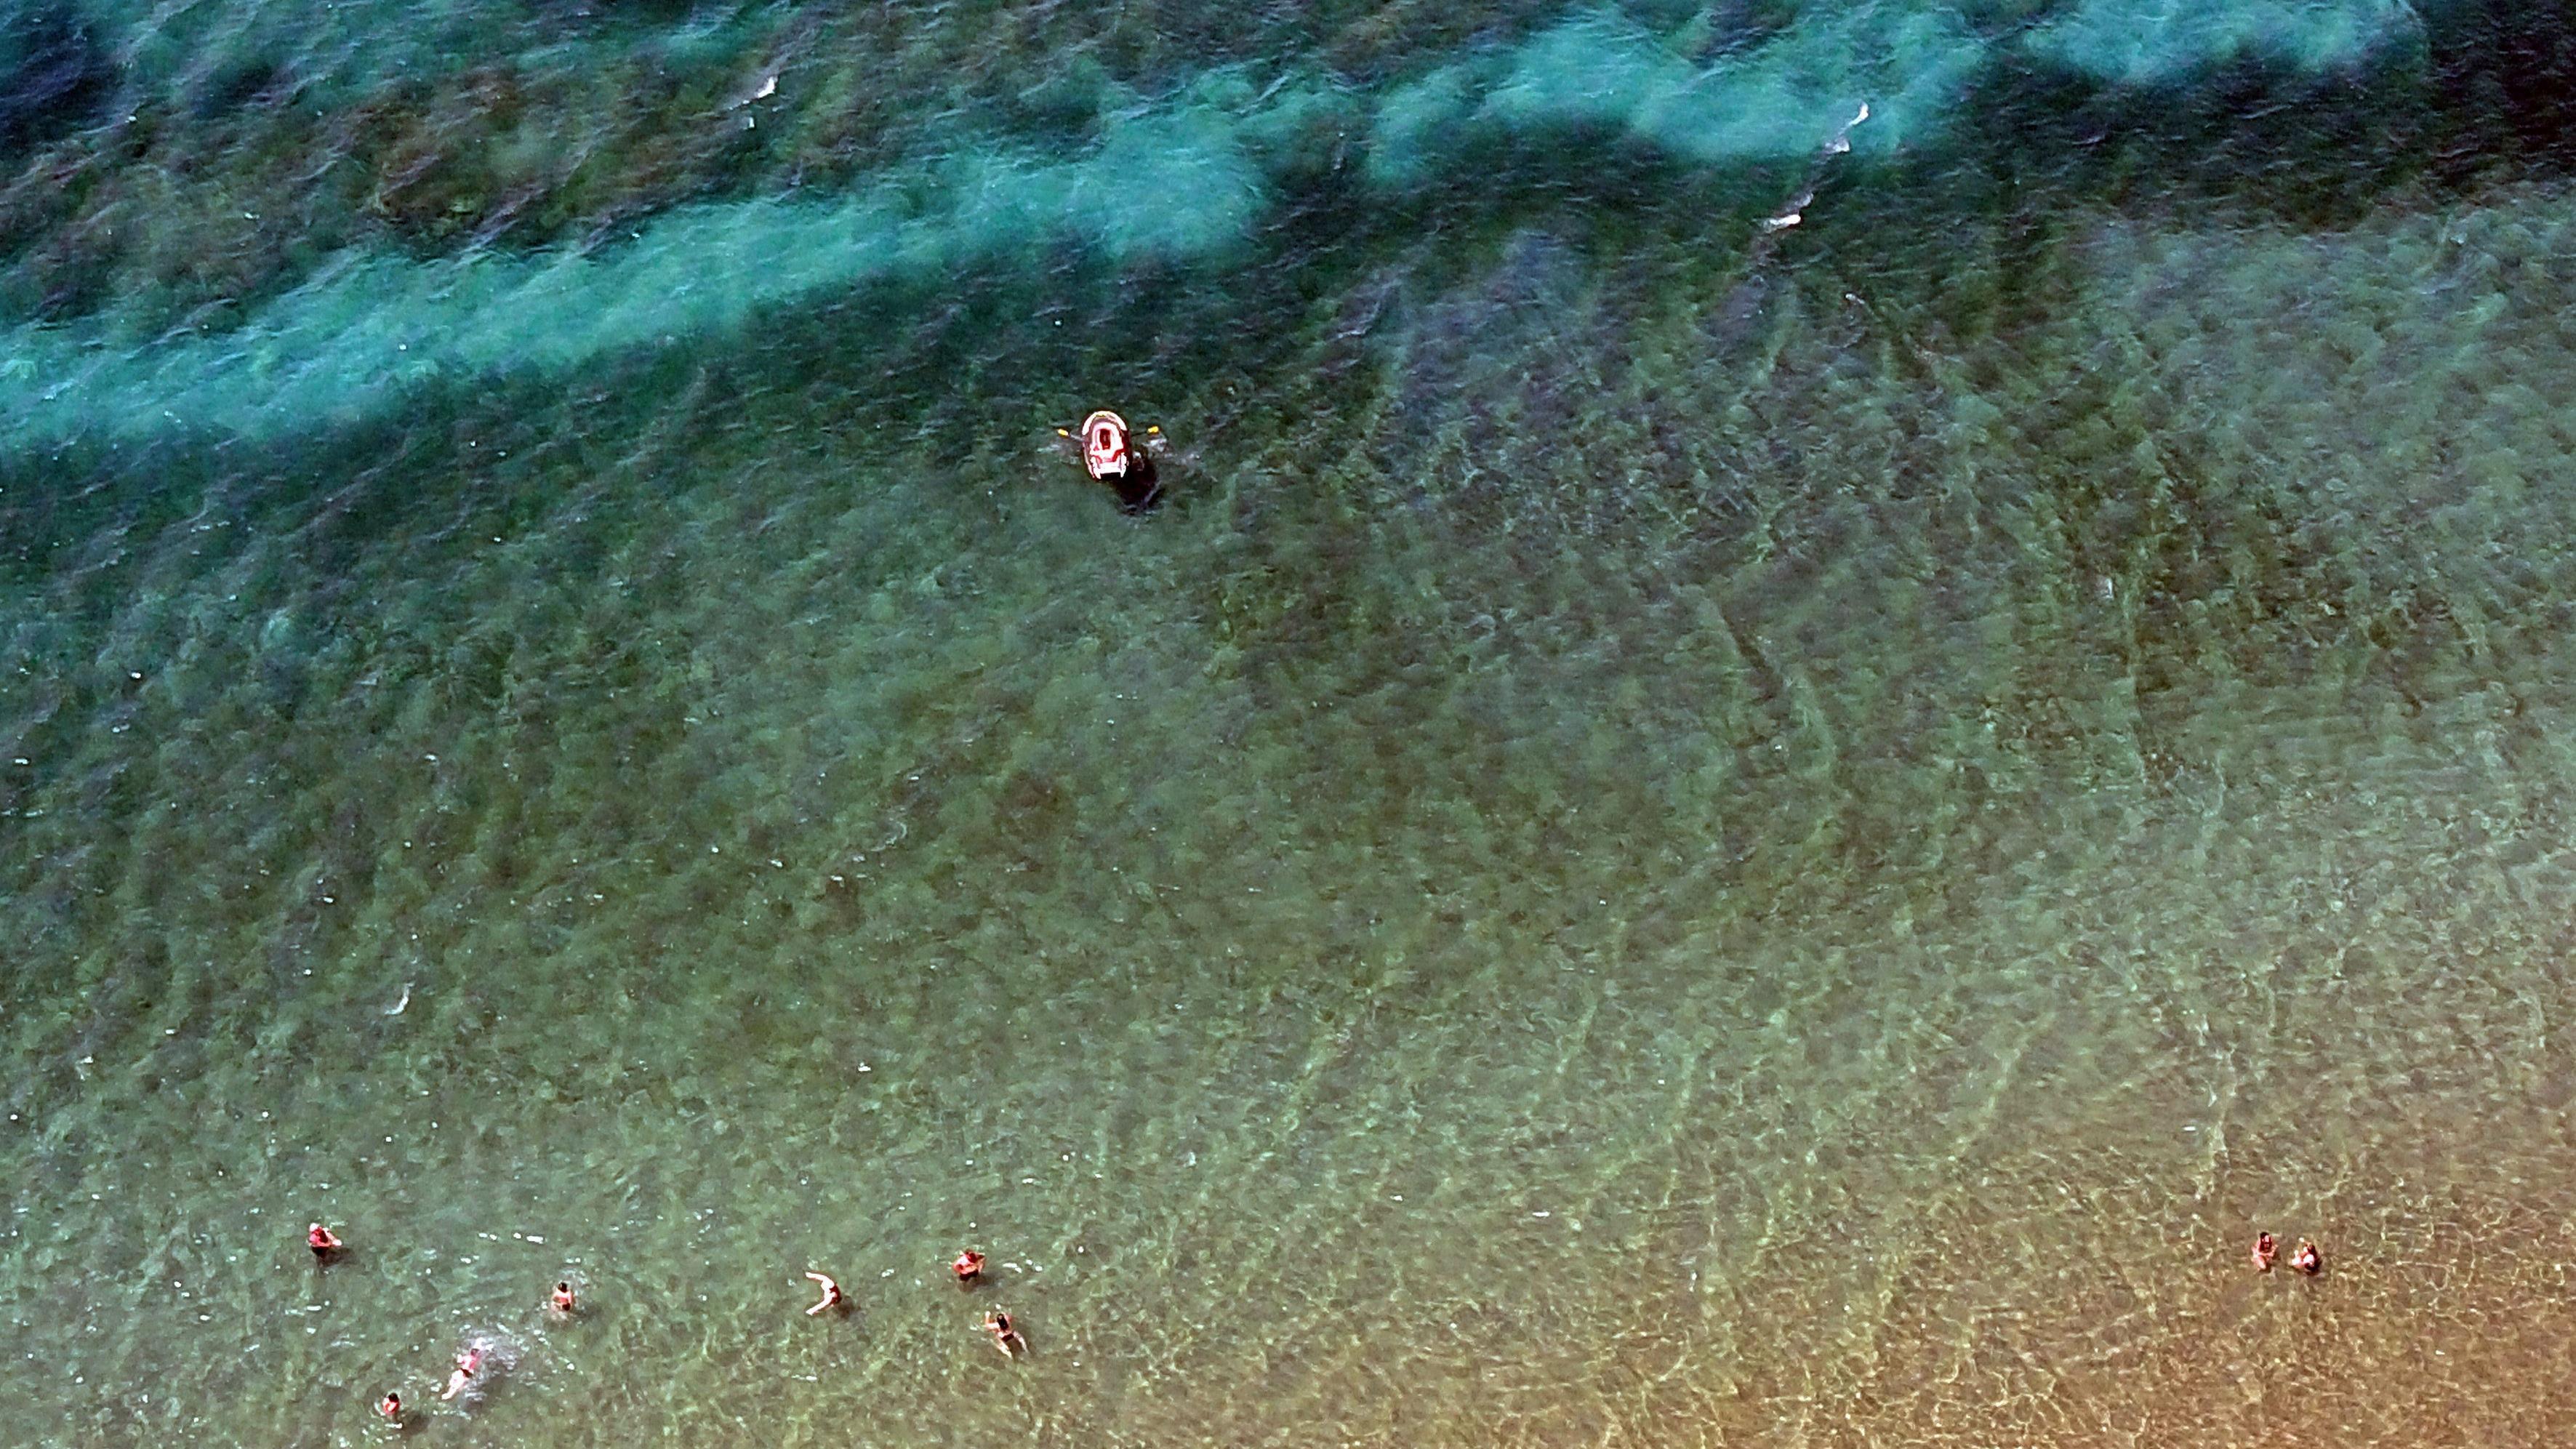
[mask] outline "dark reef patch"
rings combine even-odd
[[[74,9],[60,0],[0,0],[0,154],[65,134],[95,118],[113,91],[119,74],[113,60]]]

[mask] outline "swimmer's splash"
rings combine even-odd
[[[1839,127],[1821,150],[1805,183],[1793,199],[1779,212],[1763,220],[1758,226],[1763,233],[1774,233],[1799,225],[1803,220],[1803,209],[1812,203],[1825,166],[1835,157],[1851,151],[1850,135],[1853,129],[1870,118],[1870,106],[1864,101],[1853,116]]]

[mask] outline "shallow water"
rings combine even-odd
[[[1,223],[0,918],[10,1251],[0,1255],[0,1439],[16,1444],[370,1443],[375,1397],[399,1388],[418,1443],[2375,1444],[2555,1442],[2576,1430],[2567,1105],[2576,585],[2576,207],[2561,28],[2463,5],[2058,5],[1207,10],[1170,0],[1097,21],[1004,3],[923,13],[541,9],[470,26],[421,10],[24,10],[18,74]],[[1106,403],[1172,434],[1169,504],[1128,519],[1054,451],[1052,427]],[[453,1351],[480,1335],[517,1354],[476,1398],[436,1405]],[[2324,1245],[2318,1279],[2246,1267],[2257,1228]],[[1035,1351],[1005,1363],[976,1327],[999,1304]],[[808,1267],[839,1275],[853,1311],[809,1319]],[[317,1270],[300,1233],[320,1217],[352,1248]],[[941,1266],[971,1244],[994,1265],[970,1295]]]

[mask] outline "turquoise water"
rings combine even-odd
[[[420,1444],[2375,1444],[2556,1442],[2572,1432],[2569,1151],[2576,464],[2575,31],[2459,2],[1223,8],[303,7],[9,9],[0,116],[0,1050],[6,1050],[0,1443],[333,1445],[393,1439],[368,1406],[399,1389]],[[1130,519],[1056,450],[1055,429],[1102,405],[1169,432],[1168,504]],[[2244,1248],[2259,1228],[2324,1246],[2323,1276],[2254,1275]],[[460,1402],[435,1396],[468,1341],[508,1364]],[[1034,1353],[1006,1363],[976,1322],[1011,1309]],[[839,1276],[852,1312],[809,1319],[809,1267]],[[300,1237],[320,1217],[352,1246],[317,1270]],[[971,1295],[942,1266],[972,1244],[993,1266]]]

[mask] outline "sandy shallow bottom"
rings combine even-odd
[[[427,1401],[469,1335],[510,1343],[516,1368],[403,1437],[422,1444],[2476,1444],[2574,1437],[2567,1117],[2576,578],[2569,198],[2538,188],[2447,206],[2392,205],[2331,233],[2091,214],[2061,220],[2040,309],[1835,233],[1757,273],[1536,225],[1376,267],[1224,364],[1166,368],[1141,400],[1181,441],[1170,508],[1123,520],[1042,449],[1059,392],[1118,379],[1019,318],[980,338],[925,327],[890,366],[815,367],[812,335],[359,425],[329,445],[11,461],[17,552],[0,612],[8,1250],[0,1255],[0,1439],[22,1444],[369,1443],[377,1393]],[[2258,1227],[2325,1245],[2322,1277],[2254,1276],[2243,1249]],[[1015,1310],[1035,1354],[1005,1363],[975,1329],[985,1306]],[[804,1318],[809,1266],[850,1286],[849,1316]],[[299,1237],[320,1216],[354,1246],[316,1272]],[[940,1280],[963,1245],[996,1265],[973,1295]],[[538,1304],[567,1275],[585,1307],[559,1323]]]

